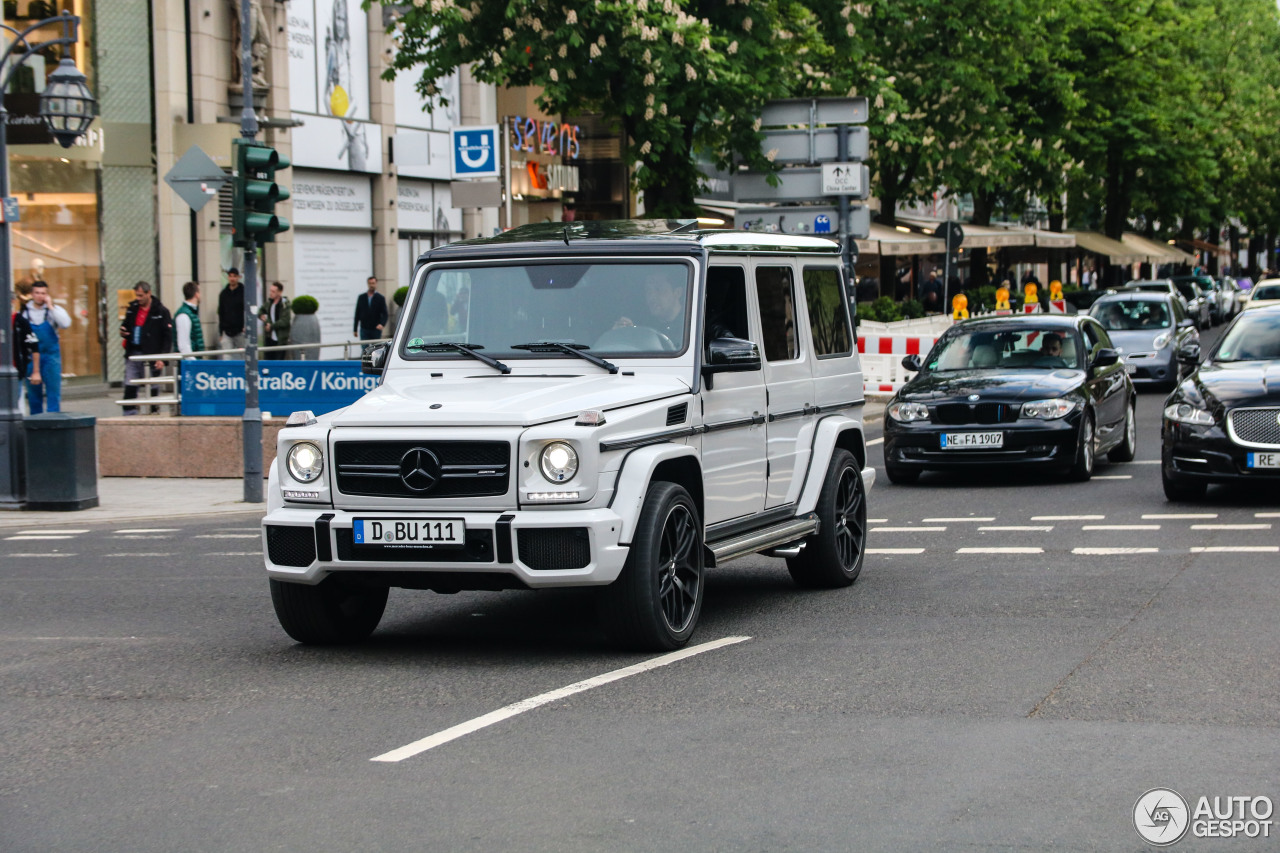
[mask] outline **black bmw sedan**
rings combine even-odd
[[[1280,306],[1250,310],[1236,317],[1199,367],[1167,398],[1162,421],[1162,480],[1166,497],[1173,502],[1203,498],[1208,483],[1265,482],[1280,486]],[[1201,358],[1198,346],[1184,345],[1178,355],[1192,366]]]
[[[894,483],[914,482],[923,470],[1019,465],[1058,468],[1079,481],[1091,478],[1097,455],[1105,452],[1116,462],[1132,460],[1136,447],[1135,392],[1119,354],[1099,321],[1088,315],[1028,315],[977,319],[959,323],[943,334],[922,362],[918,355],[903,360],[905,368],[918,372],[891,400],[886,410],[884,451],[887,477]]]

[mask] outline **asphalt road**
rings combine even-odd
[[[798,592],[778,559],[746,558],[713,573],[696,644],[734,636],[750,638],[553,700],[397,762],[371,759],[499,709],[655,657],[619,653],[606,643],[584,592],[458,594],[394,591],[383,625],[366,646],[340,650],[297,647],[278,629],[269,600],[254,516],[161,524],[75,526],[0,537],[0,851],[479,851],[1142,850],[1130,816],[1139,794],[1164,785],[1188,798],[1265,795],[1280,800],[1280,676],[1279,495],[1212,490],[1201,505],[1167,505],[1158,482],[1159,393],[1139,398],[1140,446],[1136,463],[1101,466],[1091,483],[1076,484],[992,471],[978,481],[930,474],[909,488],[880,481],[871,493],[871,553],[856,585],[836,592]],[[1177,849],[1272,850],[1275,839],[1184,840]]]

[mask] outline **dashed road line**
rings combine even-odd
[[[1160,530],[1162,525],[1156,524],[1110,524],[1106,525],[1083,525],[1081,530],[1088,531],[1145,531]]]
[[[883,443],[884,439],[883,437],[879,437],[867,441],[865,445],[870,446],[877,445]]]
[[[1129,475],[1093,475],[1092,479],[1099,480],[1129,480],[1133,479],[1133,475]]]
[[[1050,515],[1032,516],[1030,521],[1084,521],[1105,520],[1106,516],[1099,514],[1091,515]]]
[[[1254,515],[1255,518],[1280,518],[1280,512],[1256,512]]]
[[[1131,547],[1074,547],[1072,553],[1078,555],[1103,556],[1112,556],[1136,554],[1150,554],[1159,553],[1159,548]]]
[[[948,523],[952,522],[957,523],[975,522],[979,523],[996,521],[996,517],[938,517],[934,518],[924,518],[923,523]]]
[[[732,636],[690,647],[594,677],[511,704],[499,709],[372,758],[371,761],[392,763],[398,762],[539,707],[579,693],[686,659],[704,653],[749,640],[748,636]]]
[[[1041,526],[1029,525],[1013,525],[1009,526],[981,526],[977,529],[981,532],[1049,532],[1054,529],[1054,525],[1045,525]]]
[[[925,548],[868,548],[865,552],[869,555],[916,555],[924,553]]]
[[[162,552],[132,552],[130,553],[112,553],[101,555],[105,558],[138,558],[142,557],[146,558],[155,557],[173,557],[174,553]]]
[[[871,528],[870,532],[875,533],[895,533],[918,532],[945,532],[948,528],[944,526],[912,527],[899,527],[886,526]]]
[[[1226,523],[1220,524],[1193,524],[1190,526],[1192,530],[1234,530],[1238,531],[1251,530],[1270,530],[1273,526],[1269,523],[1240,523],[1236,524]]]
[[[1132,460],[1126,464],[1141,465],[1156,465],[1161,464],[1161,460],[1157,459],[1158,460]]]
[[[256,533],[252,534],[204,534],[193,536],[194,539],[261,539],[261,533]]]
[[[1044,549],[1039,547],[967,547],[957,549],[956,554],[1040,554],[1044,553]]]
[[[4,541],[31,541],[68,540],[76,537],[69,535],[42,534],[38,535],[17,535],[5,537]]]
[[[1145,520],[1183,520],[1206,519],[1214,519],[1218,518],[1218,513],[1150,513],[1140,516]]]
[[[883,524],[888,522],[888,519],[884,518],[869,518],[866,523],[875,524]]]
[[[88,529],[51,529],[37,529],[16,531],[16,535],[37,535],[58,534],[75,535],[84,534],[90,532]]]
[[[117,534],[146,534],[169,533],[175,533],[180,531],[176,528],[138,528],[136,529],[121,529],[114,531]]]
[[[249,552],[211,552],[204,555],[206,556],[262,556],[262,551],[251,551]]]
[[[1280,552],[1280,546],[1274,545],[1267,546],[1192,546],[1190,549],[1191,553],[1275,553]]]
[[[10,558],[57,558],[74,557],[79,555],[72,553],[54,553],[43,552],[39,553],[15,553],[5,554],[4,556]]]

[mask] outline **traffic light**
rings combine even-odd
[[[265,144],[245,139],[233,139],[235,170],[232,185],[232,221],[233,241],[236,246],[245,246],[250,240],[258,243],[273,242],[275,235],[290,229],[288,220],[274,213],[276,203],[290,197],[288,189],[275,182],[275,172],[290,165],[289,160]]]

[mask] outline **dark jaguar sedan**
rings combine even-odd
[[[1162,422],[1162,482],[1167,499],[1175,501],[1203,498],[1208,483],[1265,482],[1280,486],[1280,306],[1246,311],[1234,319],[1205,360],[1167,399]],[[1198,346],[1186,345],[1178,353],[1188,364],[1195,365],[1201,354]]]
[[[884,451],[887,477],[894,483],[913,482],[923,470],[1019,465],[1059,468],[1078,481],[1091,478],[1097,454],[1107,452],[1112,461],[1131,461],[1136,447],[1135,392],[1124,366],[1104,328],[1090,315],[979,318],[954,325],[940,338],[924,360],[908,355],[903,366],[918,373],[893,397],[886,410]]]

